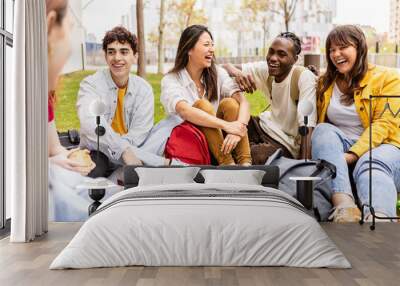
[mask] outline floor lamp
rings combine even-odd
[[[302,203],[305,208],[309,210],[313,210],[317,217],[319,217],[318,209],[314,208],[313,199],[313,187],[315,182],[321,180],[321,178],[317,176],[308,176],[306,177],[289,177],[290,180],[296,181],[296,198]],[[304,125],[299,127],[299,132],[302,137],[305,138],[305,163],[307,163],[308,151],[308,140],[307,136],[309,132],[308,127],[309,116],[314,112],[314,106],[312,102],[306,99],[303,100],[298,103],[298,111],[300,115],[304,117]]]
[[[90,104],[90,111],[92,115],[96,117],[96,124],[95,133],[97,137],[96,163],[97,165],[99,161],[100,147],[100,136],[103,136],[105,133],[105,128],[100,125],[100,116],[104,115],[106,108],[105,104],[101,99],[97,99]],[[94,201],[89,207],[88,211],[90,216],[94,211],[95,212],[99,205],[101,204],[100,201],[105,195],[105,186],[92,186],[89,189],[89,197],[93,199]]]

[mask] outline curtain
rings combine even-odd
[[[15,2],[15,27],[13,55],[14,64],[13,81],[13,92],[11,98],[6,99],[7,110],[6,115],[6,187],[11,190],[11,242],[27,242],[32,240],[46,232],[48,227],[48,183],[47,106],[47,30],[45,0],[22,0]]]

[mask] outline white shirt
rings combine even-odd
[[[293,68],[285,79],[279,83],[273,81],[272,86],[272,95],[270,95],[267,85],[267,80],[269,75],[267,62],[261,62],[247,63],[242,65],[242,71],[246,74],[251,74],[254,78],[257,89],[264,93],[271,105],[271,109],[260,114],[260,124],[264,132],[283,145],[288,149],[295,158],[299,157],[301,137],[298,132],[298,127],[304,125],[304,117],[298,111],[298,105],[291,99],[290,94],[291,76],[292,78]],[[299,89],[299,102],[306,99],[313,103],[314,109],[312,113],[309,117],[308,124],[309,127],[315,127],[317,119],[316,104],[316,77],[311,71],[306,70],[300,74],[298,85]]]
[[[160,100],[164,108],[168,115],[176,115],[176,104],[180,101],[185,101],[192,106],[196,101],[200,99],[196,86],[186,69],[183,69],[177,73],[169,73],[162,78],[161,85],[161,93]],[[240,90],[235,81],[231,79],[226,71],[217,65],[217,85],[218,96],[216,101],[210,102],[213,104],[215,112],[217,111],[219,103],[223,98],[232,96],[236,92]]]
[[[357,141],[361,135],[363,133],[364,129],[360,120],[359,116],[356,111],[355,104],[349,106],[343,105],[340,101],[340,99],[343,94],[335,83],[332,96],[327,111],[327,116],[330,122],[340,129],[349,139]]]

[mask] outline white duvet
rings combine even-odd
[[[86,221],[73,239],[51,264],[49,269],[105,267],[136,265],[157,266],[279,266],[349,268],[350,264],[313,217],[309,216],[295,199],[284,193],[275,189],[251,185],[213,184],[184,184],[176,185],[137,187],[118,193],[104,202],[96,213]]]

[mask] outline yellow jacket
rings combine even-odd
[[[359,157],[369,150],[369,113],[370,95],[374,95],[378,96],[385,95],[400,95],[400,74],[393,69],[380,66],[369,65],[368,71],[360,83],[361,90],[354,92],[354,99],[355,107],[364,128],[364,131],[357,142],[351,147],[350,151],[354,153]],[[383,143],[395,145],[400,148],[400,98],[372,98],[372,147],[374,148]],[[318,124],[327,121],[327,111],[333,91],[333,83],[317,101],[318,117]],[[386,109],[390,105],[390,110]]]

